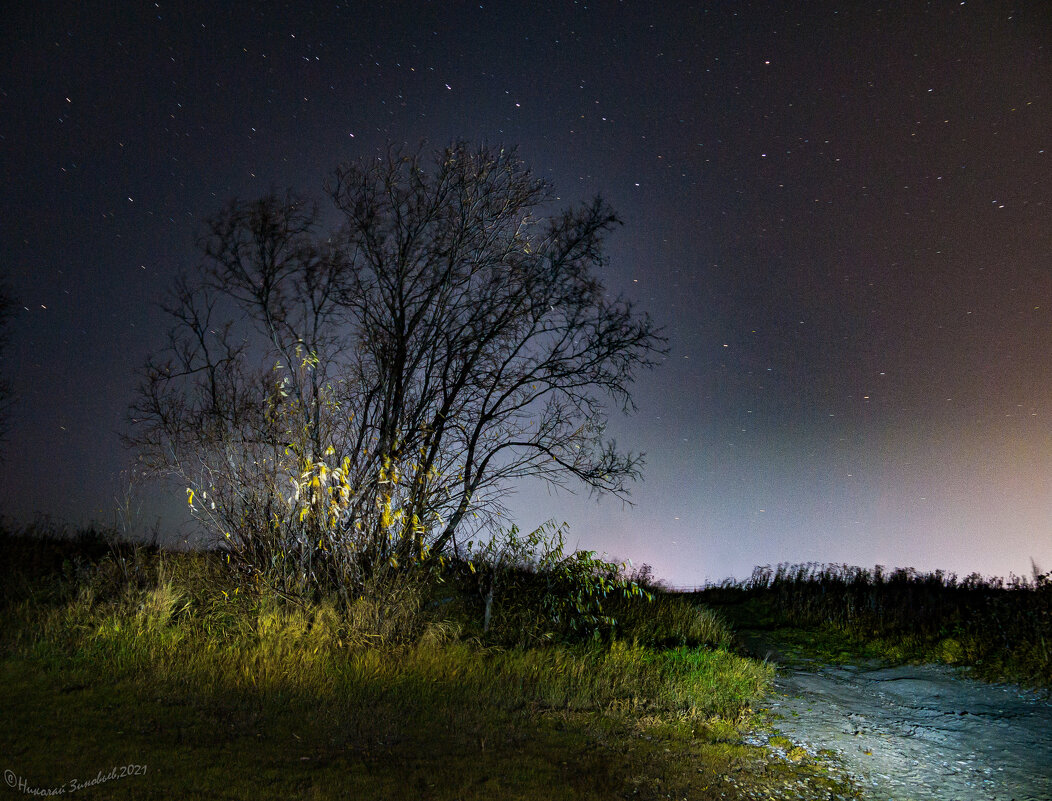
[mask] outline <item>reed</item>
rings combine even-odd
[[[940,571],[925,573],[910,569],[861,568],[852,566],[810,563],[757,568],[747,581],[727,581],[691,595],[695,600],[710,604],[732,617],[737,625],[764,628],[792,627],[822,632],[845,641],[854,649],[900,661],[934,661],[971,666],[979,676],[993,680],[1006,680],[1040,687],[1052,687],[1052,575],[1034,570],[1031,577],[988,578],[975,574],[962,578]]]

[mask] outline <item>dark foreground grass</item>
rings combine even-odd
[[[943,572],[923,573],[907,569],[890,571],[835,565],[806,564],[757,569],[749,580],[713,586],[691,596],[698,602],[713,606],[738,627],[776,632],[781,649],[826,663],[871,658],[891,662],[937,662],[970,667],[977,676],[992,681],[1007,681],[1035,687],[1052,688],[1052,576],[1035,571],[1032,578],[984,578],[974,574],[964,579]]]
[[[264,798],[432,798],[436,799],[545,798],[751,798],[778,791],[784,797],[826,797],[818,789],[834,785],[816,766],[786,764],[740,743],[731,731],[703,729],[571,710],[551,710],[545,713],[491,709],[480,715],[460,708],[416,709],[395,703],[354,708],[298,703],[260,703],[258,698],[185,694],[160,695],[131,680],[84,685],[54,674],[43,676],[24,664],[3,664],[5,731],[2,747],[9,766],[40,788],[78,778],[84,781],[126,762],[147,766],[146,774],[110,781],[91,794],[100,798]],[[810,788],[789,793],[802,782]]]
[[[396,600],[363,597],[349,610],[323,600],[300,604],[265,593],[232,593],[216,556],[115,548],[100,554],[89,541],[33,543],[7,537],[0,627],[0,751],[10,798],[51,790],[69,796],[80,783],[97,782],[76,792],[80,798],[320,799],[337,798],[471,799],[476,798],[853,798],[853,790],[801,752],[792,761],[743,742],[743,733],[761,724],[754,710],[770,684],[771,668],[727,650],[731,634],[712,613],[698,612],[683,599],[663,598],[651,607],[654,625],[648,629],[643,612],[621,609],[631,639],[510,645],[481,635],[468,602],[433,603],[426,584],[399,589]]]

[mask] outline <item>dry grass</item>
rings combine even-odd
[[[0,729],[0,747],[21,774],[46,787],[53,777],[93,775],[97,768],[120,761],[150,763],[151,777],[107,784],[100,798],[346,798],[606,798],[618,795],[647,798],[828,797],[828,792],[849,793],[816,763],[789,764],[741,741],[741,732],[758,723],[753,708],[769,687],[771,668],[727,650],[732,634],[720,618],[681,599],[663,597],[644,607],[614,604],[619,622],[608,637],[515,646],[482,637],[477,606],[449,579],[439,584],[418,576],[377,586],[357,599],[290,599],[266,590],[231,589],[217,556],[204,554],[164,554],[145,549],[76,560],[77,543],[51,544],[21,572],[6,559],[6,570],[23,575],[18,591],[6,587],[0,612],[0,707],[8,724]]]
[[[740,626],[762,628],[791,627],[810,631],[808,638],[820,648],[822,658],[833,658],[838,651],[884,658],[893,661],[934,661],[971,666],[979,676],[993,680],[1004,680],[1048,688],[1052,686],[1052,575],[1034,571],[1033,577],[985,578],[974,574],[963,579],[942,572],[922,573],[908,569],[886,571],[880,567],[870,570],[851,566],[806,564],[757,569],[749,581],[714,586],[692,596],[697,600],[718,607]]]

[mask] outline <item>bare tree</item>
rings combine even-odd
[[[554,199],[549,184],[534,178],[512,150],[475,149],[459,142],[436,154],[433,161],[393,151],[383,158],[340,166],[326,186],[342,224],[326,232],[315,206],[292,194],[230,205],[211,221],[201,245],[206,258],[199,276],[179,281],[167,308],[174,321],[167,349],[147,365],[133,413],[132,441],[149,467],[185,480],[193,509],[251,570],[279,567],[296,583],[331,579],[346,587],[361,581],[379,565],[437,556],[455,546],[456,533],[490,523],[515,480],[529,476],[624,497],[643,460],[602,439],[607,399],[630,410],[629,386],[637,369],[654,365],[664,343],[649,319],[621,298],[610,299],[595,273],[603,264],[602,239],[620,221],[601,200],[542,219],[538,213]]]

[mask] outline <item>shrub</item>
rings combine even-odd
[[[609,611],[615,599],[624,607],[627,602],[641,603],[654,597],[626,575],[626,565],[603,560],[593,551],[566,553],[564,527],[557,527],[550,521],[523,537],[515,526],[482,543],[469,542],[467,567],[475,580],[475,586],[483,608],[482,632],[499,629],[496,637],[521,641],[558,639],[577,640],[602,637],[614,631],[618,621]]]

